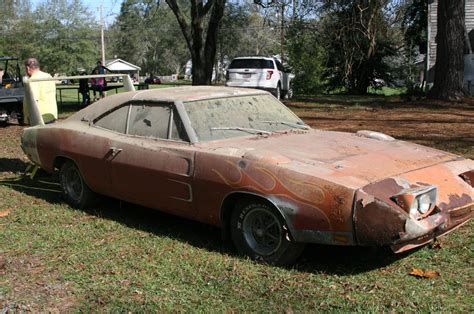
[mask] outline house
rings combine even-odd
[[[464,60],[464,83],[467,90],[472,94],[474,94],[474,56],[473,52],[474,44],[474,0],[465,0],[465,26],[466,44]],[[434,69],[436,62],[436,52],[437,46],[436,42],[437,28],[437,18],[438,0],[428,0],[428,43],[426,61],[426,67],[427,71],[426,80],[426,84],[432,84],[434,81]]]
[[[118,58],[114,58],[116,59],[106,60],[105,63],[105,67],[109,69],[110,71],[119,73],[128,74],[132,77],[139,78],[139,72],[141,69],[140,67],[123,60]]]

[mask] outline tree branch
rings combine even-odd
[[[208,0],[206,4],[204,6],[202,12],[203,15],[206,15],[212,7],[214,5],[215,1],[216,0]]]
[[[175,15],[180,26],[183,34],[184,36],[189,49],[192,50],[192,42],[189,25],[185,17],[181,11],[176,1],[177,0],[166,0],[166,2],[171,9]]]

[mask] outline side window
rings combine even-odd
[[[171,111],[168,105],[133,104],[130,112],[128,134],[133,135],[166,139],[168,138],[168,133]]]
[[[110,130],[121,133],[126,133],[126,124],[129,107],[128,105],[119,108],[109,113],[98,120],[95,124],[97,126]]]
[[[277,65],[278,70],[284,72],[284,68],[282,64],[277,60],[275,60],[275,61]]]

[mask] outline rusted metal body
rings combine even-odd
[[[234,201],[247,195],[263,198],[279,211],[287,223],[293,241],[341,245],[391,245],[394,251],[399,252],[424,244],[464,223],[472,217],[474,210],[474,161],[448,153],[369,132],[354,134],[306,129],[289,128],[283,132],[256,135],[246,134],[232,138],[201,142],[192,134],[188,134],[190,141],[162,140],[118,134],[95,126],[93,121],[122,104],[132,101],[165,102],[175,104],[186,128],[185,110],[187,101],[206,99],[224,99],[246,95],[265,95],[263,91],[202,87],[132,92],[107,98],[77,113],[65,121],[43,127],[35,127],[25,130],[22,141],[22,147],[31,160],[48,171],[54,171],[61,159],[67,158],[75,162],[88,186],[96,192],[225,228]],[[412,205],[417,199],[419,211]],[[421,207],[428,201],[426,208]]]

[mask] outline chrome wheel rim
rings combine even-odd
[[[82,196],[84,187],[83,186],[83,182],[78,170],[74,167],[69,167],[71,168],[67,169],[63,175],[63,187],[67,195],[69,195],[74,201],[79,202]]]
[[[260,208],[255,208],[246,215],[243,221],[243,234],[246,241],[250,248],[256,253],[263,256],[267,256],[273,254],[280,248],[282,240],[282,229],[278,217],[266,209]]]

